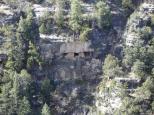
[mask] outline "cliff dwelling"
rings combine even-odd
[[[91,47],[91,43],[89,42],[75,42],[73,43],[67,43],[63,44],[60,48],[60,53],[66,58],[73,59],[77,57],[83,58],[87,58],[92,56],[94,51],[93,47],[92,49]]]

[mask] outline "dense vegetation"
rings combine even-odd
[[[17,23],[10,25],[3,25],[0,29],[0,35],[4,36],[7,40],[3,45],[3,49],[7,49],[7,61],[1,62],[0,60],[0,65],[3,65],[3,70],[0,75],[0,115],[44,115],[51,115],[56,113],[53,108],[51,100],[55,88],[55,84],[49,75],[41,78],[34,73],[45,71],[42,67],[48,66],[49,63],[42,59],[40,52],[40,33],[42,34],[49,35],[53,33],[65,33],[67,32],[72,37],[73,41],[77,40],[83,42],[90,40],[90,36],[96,28],[101,33],[105,32],[108,33],[113,30],[112,19],[112,13],[108,3],[104,0],[97,0],[93,3],[94,7],[93,15],[84,15],[83,10],[84,12],[83,4],[87,0],[46,0],[51,5],[55,4],[56,9],[54,14],[47,12],[37,22],[35,19],[36,14],[30,6],[24,11],[22,11],[22,15]],[[107,107],[110,103],[106,103],[112,96],[112,91],[117,91],[116,95],[121,99],[121,103],[120,107],[109,113],[115,115],[137,115],[144,114],[150,115],[154,114],[154,44],[154,14],[151,14],[150,21],[140,28],[132,30],[138,37],[132,46],[123,45],[123,54],[122,59],[114,56],[110,51],[107,51],[105,60],[103,57],[102,74],[103,78],[98,85],[96,93],[100,92],[106,94],[108,98],[101,97],[100,102],[105,103]],[[135,8],[131,0],[116,0],[119,5],[123,10],[125,17],[129,17],[132,12],[136,9]],[[140,81],[136,88],[131,92],[128,91],[129,84],[125,83],[119,83],[114,79],[119,78],[131,78],[132,76]],[[29,2],[39,4],[44,3],[44,0],[28,0]],[[17,0],[2,0],[8,4],[17,4]],[[137,19],[139,14],[136,13],[131,15],[135,19]],[[68,7],[71,12],[64,12]],[[101,115],[105,113],[100,113]]]

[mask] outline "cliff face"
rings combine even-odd
[[[125,10],[116,2],[118,0],[110,0],[106,2],[111,10],[111,18],[112,26],[108,28],[101,29],[95,26],[95,21],[91,23],[92,28],[90,32],[89,39],[90,40],[86,41],[73,40],[80,37],[78,36],[73,36],[72,32],[66,26],[64,29],[58,30],[54,22],[50,24],[51,33],[45,34],[40,34],[40,38],[37,44],[41,59],[45,62],[42,65],[41,69],[34,66],[30,71],[36,84],[37,89],[39,90],[41,83],[47,76],[50,80],[53,87],[53,91],[51,93],[51,98],[49,103],[51,108],[55,115],[98,115],[97,111],[91,111],[95,108],[96,110],[106,112],[110,114],[117,108],[121,106],[121,99],[117,96],[118,91],[115,87],[116,94],[112,93],[110,102],[112,107],[104,102],[109,100],[103,98],[107,95],[97,91],[98,85],[102,79],[102,64],[104,63],[104,59],[109,52],[114,55],[120,59],[123,58],[123,47],[129,47],[133,46],[134,40],[137,35],[132,32],[138,28],[141,28],[148,24],[150,17],[147,13],[151,12],[151,10],[146,11],[146,6],[138,11],[138,9],[134,11],[139,13],[135,20],[132,19],[133,13],[129,19],[130,11],[127,15]],[[0,13],[0,25],[14,25],[16,26],[21,16],[25,16],[24,12],[16,12],[16,7],[12,13],[8,5],[7,8],[3,8],[3,14]],[[40,4],[32,4],[32,8],[36,16],[34,19],[39,26],[41,22],[40,20],[42,15],[48,10],[52,14],[55,10],[55,6],[47,3]],[[7,53],[7,47],[5,48],[5,42],[6,36],[2,33],[0,33],[0,44],[1,42],[0,53],[3,54]],[[94,7],[90,4],[95,2],[95,0],[89,3],[81,4],[87,8],[84,13],[89,15],[93,14]],[[38,110],[42,106],[42,102],[39,102],[39,99],[34,99],[31,103],[34,109]],[[152,4],[154,0],[133,0],[134,5],[138,5],[144,2]],[[2,73],[3,65],[0,57],[0,73]],[[65,21],[69,16],[69,8],[64,11],[67,15]],[[49,19],[43,20],[43,22],[51,21],[54,20],[50,17]],[[39,95],[39,91],[33,97]],[[26,2],[25,7],[30,2]],[[18,9],[24,10],[24,7]],[[102,97],[105,101],[101,101]],[[24,2],[19,3],[24,5]],[[0,6],[0,12],[2,9]],[[154,11],[152,7],[152,11]]]
[[[126,25],[125,30],[122,37],[124,42],[123,45],[130,50],[137,47],[146,47],[146,46],[148,43],[148,39],[145,39],[148,38],[149,36],[153,36],[154,33],[152,32],[154,28],[153,27],[153,26],[150,27],[150,25],[152,17],[151,17],[154,12],[154,5],[150,3],[153,3],[153,1],[148,1],[144,2],[145,1],[140,1],[141,3],[143,2],[143,4],[142,4],[132,13],[127,21]],[[105,82],[104,84],[106,85],[104,89],[102,90],[97,89],[97,92],[95,97],[96,99],[95,104],[97,112],[96,114],[101,113],[114,114],[114,112],[119,109],[121,105],[122,108],[123,99],[117,95],[123,89],[118,88],[119,82],[120,82],[123,84],[127,82],[128,87],[127,89],[130,94],[130,96],[132,96],[135,90],[139,90],[137,88],[141,81],[139,77],[136,77],[134,73],[129,73],[128,75],[125,75],[125,77],[119,78],[121,77],[109,78],[109,83]],[[146,31],[145,27],[146,28],[150,28],[148,32],[146,37],[144,35],[143,36],[141,31]],[[110,90],[108,86],[112,81],[114,85],[115,80],[116,82],[116,84],[113,88],[112,85]],[[149,113],[142,113],[145,114],[151,114]],[[126,76],[127,76],[129,77],[127,78]],[[105,92],[102,92],[103,91]]]
[[[95,55],[94,48],[89,48],[91,47],[89,43],[85,43],[79,42],[77,43],[58,43],[50,44],[42,43],[41,48],[42,56],[44,60],[48,61],[48,65],[44,66],[43,69],[43,73],[45,73],[39,77],[48,76],[50,76],[50,79],[52,79],[54,84],[55,84],[55,91],[52,95],[52,99],[51,102],[56,111],[56,114],[70,114],[74,115],[79,114],[87,114],[91,105],[93,105],[94,98],[94,94],[96,87],[99,82],[101,78],[100,76],[102,72],[101,69],[102,67],[101,60],[97,58],[96,60]],[[64,50],[64,47],[68,47],[66,48]]]
[[[89,42],[69,42],[64,43],[63,41],[57,42],[56,39],[67,38],[62,35],[56,35],[56,37],[54,32],[57,32],[57,30],[53,30],[53,33],[44,38],[40,34],[41,40],[40,38],[39,48],[41,56],[45,63],[40,71],[37,67],[33,67],[31,71],[32,71],[33,79],[35,79],[37,85],[40,86],[40,82],[47,76],[52,82],[54,90],[51,94],[51,98],[50,103],[52,109],[55,113],[55,115],[85,115],[90,114],[89,112],[91,108],[95,103],[95,91],[98,85],[102,78],[102,62],[104,59],[106,54],[109,52],[116,55],[120,58],[122,57],[121,50],[122,52],[122,46],[120,45],[122,32],[124,28],[126,18],[123,14],[123,11],[120,11],[116,5],[109,3],[112,11],[112,22],[113,27],[104,31],[101,30],[96,27],[92,28],[92,32],[91,33]],[[38,10],[44,14],[46,10],[44,11],[45,7],[47,9],[49,7],[44,4],[42,5],[33,5],[35,13],[40,16],[37,10]],[[6,15],[7,18],[3,17],[5,21],[1,20],[3,22],[2,26],[6,22],[8,25],[15,24],[19,21],[13,18],[14,14],[8,23],[7,19],[10,17]],[[41,102],[39,102],[39,99],[33,99],[32,104],[34,108],[38,108],[41,106]],[[67,35],[67,29],[63,30]],[[54,8],[51,8],[50,11],[53,12]],[[69,39],[74,37],[73,36],[69,36]],[[36,21],[39,19],[36,17]],[[40,95],[37,92],[36,95]],[[19,17],[22,15],[20,13]],[[23,8],[20,9],[24,10]]]

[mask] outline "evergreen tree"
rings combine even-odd
[[[107,77],[112,77],[113,78],[117,76],[118,77],[119,75],[119,78],[122,74],[121,68],[119,67],[119,63],[117,58],[109,54],[110,55],[107,55],[104,61],[103,70],[104,76]]]
[[[19,75],[20,89],[20,95],[23,96],[27,96],[28,94],[28,90],[32,81],[31,75],[26,71],[28,70],[23,70],[25,69],[21,70],[21,73]]]
[[[64,20],[64,10],[63,12],[64,8],[64,0],[56,0],[56,10],[54,18],[55,16],[55,20],[57,24],[59,27],[63,26]]]
[[[2,91],[2,95],[0,96],[0,100],[3,102],[0,102],[1,103],[3,104],[0,104],[0,114],[2,111],[2,114],[6,115],[10,114],[8,115],[16,114],[17,112],[20,99],[20,90],[19,77],[17,73],[18,72],[12,71],[7,71],[9,72],[7,76],[8,78],[9,76],[9,78],[5,84],[3,84]]]
[[[30,115],[31,111],[31,108],[29,102],[26,97],[23,97],[23,98],[20,103],[18,111],[18,115]]]
[[[84,42],[89,40],[89,33],[93,30],[87,27],[85,28],[84,29],[80,35],[80,41],[83,41]]]
[[[22,18],[24,17],[20,17],[20,18],[18,26],[18,31],[21,32],[25,32],[26,28],[26,21]]]
[[[122,6],[124,9],[126,13],[124,14],[127,16],[129,16],[134,9],[134,6],[132,0],[122,0]]]
[[[39,32],[42,34],[47,34],[47,29],[45,23],[43,22],[39,28]]]
[[[133,5],[132,0],[122,0],[122,5],[124,8],[131,9],[133,8]]]
[[[42,82],[41,89],[41,93],[43,97],[43,101],[47,103],[50,102],[51,88],[50,80],[47,78],[45,78]]]
[[[42,110],[41,115],[51,115],[50,109],[48,105],[45,103],[43,106]]]
[[[96,13],[97,23],[99,28],[108,27],[111,25],[111,12],[107,4],[103,1],[99,1],[96,5]]]
[[[11,96],[13,100],[15,111],[16,112],[17,112],[20,99],[20,89],[19,76],[15,71],[13,77],[13,82],[12,95]]]
[[[131,98],[127,97],[126,97],[122,100],[122,104],[119,109],[115,111],[114,115],[139,115],[140,113],[139,114],[140,110],[140,106],[138,106],[136,102]]]
[[[26,46],[27,48],[26,44],[27,45],[25,41],[25,40],[22,39],[22,35],[21,34],[17,34],[16,39],[17,37],[16,41],[17,39],[16,44],[16,45],[12,50],[11,54],[12,56],[12,60],[14,63],[13,62],[14,66],[14,68],[17,72],[21,72],[20,71],[25,65],[24,61],[26,60],[26,48],[27,50]]]
[[[11,106],[12,104],[12,100],[10,96],[10,89],[12,88],[11,83],[11,82],[7,83],[6,83],[2,85],[2,92],[0,98],[0,114],[2,115],[6,115],[12,113],[12,111],[13,111]]]
[[[81,19],[81,6],[78,0],[72,0],[71,2],[71,6],[70,17],[69,24],[71,28],[74,32],[78,33],[81,27],[80,23]]]
[[[39,36],[39,34],[38,25],[37,25],[35,20],[34,19],[35,14],[34,14],[33,10],[29,7],[27,10],[27,16],[24,20],[21,16],[21,18],[18,25],[18,29],[17,29],[20,34],[22,35],[22,39],[26,41],[24,42],[28,42],[29,40],[33,42],[34,43],[38,40]]]
[[[27,59],[28,57],[27,62],[27,69],[29,70],[33,68],[34,65],[35,67],[39,65],[40,67],[42,62],[41,60],[38,52],[35,45],[31,42],[29,42],[29,46],[28,55]]]
[[[132,68],[132,72],[138,77],[140,78],[144,78],[145,74],[144,70],[145,72],[145,66],[144,62],[139,61],[141,60],[136,60],[138,61],[134,62],[134,64]]]

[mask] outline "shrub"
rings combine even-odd
[[[132,0],[122,0],[122,4],[123,8],[130,9],[134,8],[133,7],[133,5]]]
[[[109,8],[105,2],[101,1],[97,3],[96,6],[96,14],[97,24],[99,28],[108,27],[111,25],[111,12]]]
[[[154,26],[154,14],[152,15],[151,16],[151,25]]]
[[[47,33],[47,29],[45,25],[45,23],[42,23],[40,27],[39,28],[39,32],[42,34],[46,34]]]
[[[82,42],[88,41],[89,35],[89,34],[92,29],[91,29],[87,27],[86,27],[80,35],[79,39],[80,37],[80,41],[84,41]]]
[[[144,27],[140,30],[141,37],[145,39],[151,38],[150,37],[152,33],[152,31],[151,27],[146,27],[148,26]]]
[[[74,0],[72,1],[71,2],[71,8],[70,15],[69,24],[71,28],[74,32],[78,32],[81,28],[80,22],[81,20],[81,14],[82,10],[81,12],[81,6],[79,1],[78,0]]]

